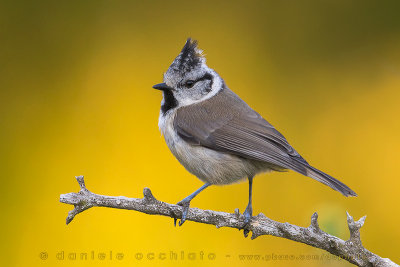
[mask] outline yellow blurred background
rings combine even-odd
[[[349,238],[345,210],[357,218],[367,214],[367,220],[361,231],[363,245],[372,252],[399,262],[400,214],[398,203],[400,181],[398,172],[400,143],[400,21],[398,1],[74,1],[0,1],[0,104],[1,192],[1,260],[5,266],[195,266],[229,265],[234,266],[351,266],[342,260],[240,260],[240,254],[328,256],[324,251],[283,239],[265,236],[252,240],[243,238],[242,232],[189,222],[180,227],[173,227],[173,219],[114,209],[93,208],[77,216],[70,225],[65,226],[65,218],[71,206],[59,203],[59,194],[79,191],[74,175],[84,175],[88,189],[98,194],[142,197],[143,187],[150,187],[157,199],[175,204],[203,184],[183,168],[169,151],[158,129],[158,116],[162,95],[151,86],[162,81],[162,76],[189,36],[198,40],[207,57],[208,65],[216,70],[233,90],[284,134],[289,141],[310,163],[344,182],[358,193],[358,198],[346,198],[325,186],[293,172],[261,175],[255,179],[254,198],[254,214],[261,212],[275,220],[308,226],[313,212],[318,211],[322,229],[343,239]],[[237,207],[243,212],[247,202],[247,182],[224,187],[210,187],[191,202],[193,207],[231,212]],[[93,254],[95,259],[81,260],[80,253]],[[178,260],[169,259],[170,253],[178,253]],[[195,254],[196,260],[188,259],[189,252]],[[167,260],[156,258],[166,252]],[[106,259],[99,259],[101,253],[106,253]],[[123,253],[123,259],[116,259],[118,253]],[[153,252],[156,259],[146,259]]]

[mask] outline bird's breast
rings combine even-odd
[[[173,154],[178,160],[188,171],[196,176],[204,182],[208,182],[212,184],[230,184],[241,180],[249,176],[253,176],[260,171],[268,171],[265,167],[250,160],[248,160],[226,153],[217,151],[204,147],[196,145],[192,145],[183,140],[177,133],[174,128],[174,121],[176,113],[176,110],[171,110],[166,113],[160,112],[159,123],[159,128],[165,139],[167,145]]]

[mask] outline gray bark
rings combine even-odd
[[[294,241],[303,243],[326,251],[332,254],[340,257],[357,266],[399,266],[387,258],[383,258],[369,251],[363,247],[360,237],[360,229],[365,222],[366,216],[356,221],[347,212],[347,221],[350,233],[350,238],[346,241],[322,231],[318,224],[318,214],[314,213],[311,218],[311,224],[307,227],[302,227],[287,223],[282,223],[272,220],[261,213],[252,218],[251,222],[247,229],[252,232],[251,240],[263,235],[270,235],[285,238]],[[173,218],[180,218],[183,210],[180,206],[163,202],[156,199],[151,192],[149,188],[144,188],[144,198],[129,198],[121,196],[117,197],[100,195],[91,192],[86,188],[83,176],[76,177],[81,189],[78,193],[69,193],[60,195],[60,202],[73,205],[75,207],[67,216],[66,223],[69,224],[74,218],[78,214],[92,207],[105,207],[121,209],[133,210],[152,215],[158,215],[167,216]],[[228,213],[209,210],[203,210],[196,208],[190,208],[186,220],[201,223],[214,225],[218,228],[223,227],[242,229],[244,222],[244,216],[237,210],[233,213]]]

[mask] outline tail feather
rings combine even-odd
[[[307,171],[306,175],[324,184],[341,193],[346,197],[351,196],[357,196],[357,194],[351,189],[346,185],[338,180],[327,174],[307,164],[307,166],[305,166],[307,170]]]

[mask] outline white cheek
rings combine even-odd
[[[201,102],[210,98],[217,94],[219,91],[223,89],[223,81],[215,71],[206,67],[207,68],[207,72],[211,73],[213,77],[213,83],[211,89],[211,91],[203,96],[202,98],[194,100],[194,99],[187,98],[181,99],[177,96],[179,102],[179,106],[186,106],[197,103]]]

